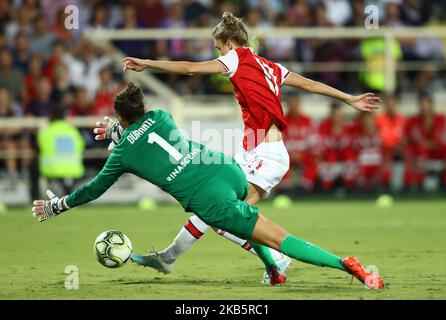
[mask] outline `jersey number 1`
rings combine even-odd
[[[171,145],[164,139],[156,133],[155,132],[151,132],[148,136],[148,141],[146,141],[150,144],[156,143],[157,144],[164,150],[173,158],[177,161],[180,161],[183,157],[183,155]]]

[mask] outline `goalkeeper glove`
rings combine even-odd
[[[107,150],[112,150],[114,146],[118,144],[121,138],[124,129],[115,121],[108,117],[104,117],[104,121],[98,122],[96,124],[97,127],[94,130],[95,135],[95,140],[100,140],[111,139],[112,141],[109,146]]]
[[[33,216],[36,217],[39,222],[42,222],[50,218],[58,215],[65,211],[70,209],[66,202],[66,196],[60,198],[54,195],[53,191],[47,190],[47,195],[50,200],[34,200],[32,210]]]

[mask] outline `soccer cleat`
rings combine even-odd
[[[382,279],[379,275],[369,271],[365,269],[356,257],[351,256],[340,260],[340,263],[345,267],[347,272],[351,274],[365,285],[369,289],[384,289],[384,283]]]
[[[176,260],[170,261],[164,261],[159,253],[155,252],[151,252],[145,255],[133,254],[132,254],[130,258],[132,262],[145,267],[150,267],[161,272],[165,274],[168,274],[172,272],[175,261]]]
[[[285,284],[287,276],[286,278],[286,275],[282,272],[281,272],[277,266],[273,265],[267,271],[269,277],[269,281],[272,286]]]
[[[277,266],[278,266],[280,273],[285,274],[285,271],[288,269],[292,262],[292,259],[289,257],[285,255],[283,255],[282,258],[275,261]],[[267,271],[264,272],[263,278],[261,282],[262,284],[266,284],[270,283],[270,277]]]

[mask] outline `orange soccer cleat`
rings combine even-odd
[[[267,272],[269,276],[269,281],[272,286],[285,284],[287,278],[285,274],[285,273],[280,272],[280,271],[277,266],[271,266],[267,271]]]
[[[340,260],[341,264],[345,267],[347,272],[351,274],[365,285],[369,289],[384,289],[384,283],[382,279],[379,275],[369,271],[365,269],[356,257],[351,256]]]

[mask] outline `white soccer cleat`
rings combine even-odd
[[[164,261],[159,253],[155,252],[152,252],[145,255],[133,254],[131,255],[130,259],[137,264],[146,267],[150,267],[156,270],[165,274],[168,274],[172,272],[175,261],[176,260],[170,261]]]
[[[288,269],[292,262],[292,259],[289,257],[283,254],[282,253],[282,257],[279,259],[275,260],[277,266],[282,274]],[[264,284],[270,284],[270,279],[269,275],[265,270],[261,283]]]

